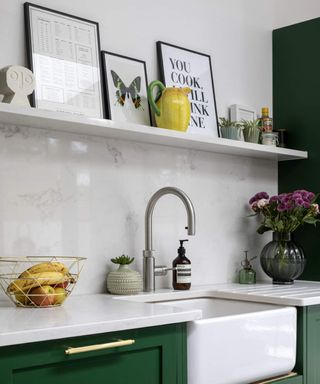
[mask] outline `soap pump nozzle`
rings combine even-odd
[[[190,241],[186,239],[184,240],[179,240],[180,244],[180,247],[178,249],[178,254],[181,255],[185,255],[186,250],[185,249],[183,245],[183,243],[188,241]]]
[[[252,269],[252,266],[251,261],[257,258],[257,256],[255,256],[249,259],[248,256],[248,251],[244,251],[245,255],[245,259],[242,261],[241,262],[241,266],[245,269]]]

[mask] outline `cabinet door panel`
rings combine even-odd
[[[58,384],[70,384],[74,383],[81,384],[99,383],[125,384],[129,383],[150,384],[161,384],[162,370],[162,363],[161,365],[162,354],[161,347],[125,352],[90,358],[86,358],[85,361],[81,360],[67,361],[63,363],[58,363],[35,366],[29,368],[17,369],[12,372],[13,384],[24,384],[28,383],[37,384]]]
[[[306,384],[320,384],[320,306],[308,306],[307,325],[307,365],[306,380]]]
[[[186,384],[186,335],[185,324],[169,325],[121,332],[50,341],[0,348],[0,384],[6,384],[98,384]],[[134,339],[135,343],[131,345],[103,350],[98,350],[70,355],[65,355],[65,350],[70,347],[81,347],[112,342],[119,340]]]

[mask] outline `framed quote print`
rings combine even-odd
[[[166,43],[158,41],[157,46],[158,57],[161,79],[164,84],[168,87],[189,87],[191,91],[189,98],[191,105],[191,118],[187,133],[210,135],[215,137],[219,136],[217,113],[212,72],[211,59],[209,55],[197,52]]]
[[[147,79],[146,64],[144,61],[124,56],[109,52],[102,51],[102,57],[105,85],[105,91],[107,102],[107,117],[115,121],[131,122],[151,126],[151,117],[149,105],[147,97]]]
[[[35,5],[30,3],[24,3],[29,66],[36,77],[36,85],[33,100],[33,106],[43,109],[55,111],[61,111],[98,118],[104,118],[104,105],[101,75],[99,29],[98,23]]]

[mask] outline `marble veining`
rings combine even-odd
[[[88,258],[75,291],[75,295],[105,292],[107,272],[115,268],[109,259],[124,253],[135,258],[134,268],[142,271],[142,251],[144,247],[144,216],[147,203],[154,192],[165,186],[174,186],[182,189],[190,196],[195,208],[197,221],[196,236],[190,237],[187,246],[187,255],[192,261],[192,284],[206,284],[231,282],[235,280],[243,250],[248,249],[251,255],[258,254],[269,235],[259,236],[255,234],[257,223],[253,218],[248,219],[247,199],[257,191],[264,190],[274,194],[277,190],[277,164],[271,161],[233,156],[147,144],[21,127],[0,126],[0,254],[6,256],[34,254],[80,255]],[[175,257],[179,240],[187,237],[185,229],[186,217],[184,208],[179,200],[172,196],[165,196],[157,205],[154,212],[154,247],[157,252],[157,263],[170,265]],[[171,287],[171,274],[164,278],[157,279],[157,288]],[[259,277],[264,276],[256,262]]]

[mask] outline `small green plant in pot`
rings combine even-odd
[[[246,142],[257,143],[259,143],[260,135],[260,128],[259,123],[260,125],[260,120],[258,119],[254,119],[256,120],[242,120],[241,123],[243,127],[243,132],[244,138]]]
[[[223,117],[219,117],[219,125],[222,137],[225,138],[235,140],[241,140],[241,135],[242,125],[237,122],[232,121]]]
[[[135,259],[128,256],[123,254],[123,255],[111,259],[112,262],[119,265],[118,269],[109,273],[107,277],[107,289],[110,293],[120,295],[127,295],[136,294],[142,290],[142,277],[140,273],[128,267]]]

